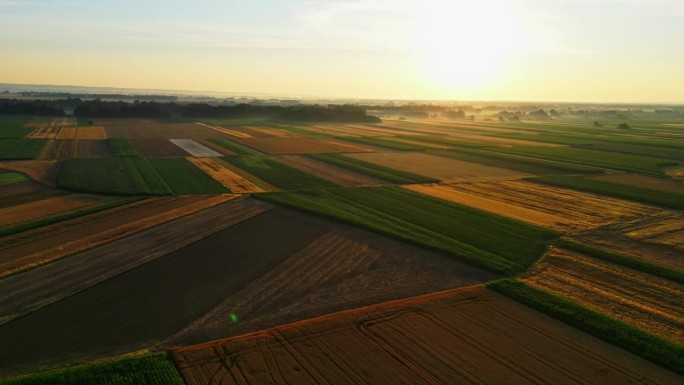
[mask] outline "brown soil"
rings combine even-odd
[[[173,351],[174,358],[188,385],[221,384],[430,384],[518,384],[541,383],[566,384],[634,384],[643,383],[674,384],[683,382],[682,377],[537,312],[500,295],[479,287],[471,287],[352,310],[242,336]]]
[[[120,238],[194,212],[207,208],[234,198],[236,196],[225,195],[212,197],[195,196],[172,198],[152,198],[46,226],[0,239],[0,277],[35,267]]]
[[[131,139],[130,142],[141,156],[150,157],[185,157],[190,156],[190,154],[167,139]]]
[[[239,143],[256,149],[262,152],[275,155],[296,154],[319,153],[338,153],[369,152],[367,148],[324,139],[308,137],[299,137],[295,138],[254,138],[250,139],[234,138],[233,140]]]
[[[229,135],[192,123],[172,123],[164,124],[157,123],[153,124],[148,124],[138,125],[126,124],[106,125],[106,130],[109,137],[121,137],[129,139],[161,139],[194,138],[225,138]]]
[[[240,129],[244,132],[249,134],[253,137],[277,137],[282,138],[301,137],[301,135],[282,129],[274,127],[268,126],[241,126]]]
[[[347,187],[363,186],[384,184],[386,182],[370,177],[333,165],[304,156],[298,155],[285,155],[278,158],[279,161],[301,170],[322,178]]]
[[[249,193],[262,192],[265,191],[245,178],[226,168],[209,158],[200,158],[188,157],[187,160],[196,165],[200,169],[234,193]]]
[[[387,167],[397,169],[435,178],[445,181],[471,182],[482,181],[489,181],[519,179],[530,175],[515,171],[482,165],[480,164],[451,159],[419,153],[405,152],[400,152],[394,153],[387,152],[383,153],[353,154],[348,156],[365,161],[378,164]]]
[[[231,151],[206,139],[195,139],[197,142],[211,149],[224,155],[225,156],[237,156],[238,154]]]
[[[681,212],[669,211],[659,211],[643,218],[624,221],[575,235],[578,240],[629,255],[675,269],[680,271],[684,271],[684,225],[684,216]]]
[[[103,126],[87,126],[85,127],[62,127],[59,132],[55,137],[55,139],[69,139],[73,140],[80,139],[87,140],[98,139],[102,140],[107,138],[107,134]]]
[[[77,158],[98,158],[111,157],[110,148],[106,140],[79,140],[78,143]]]
[[[85,194],[73,194],[65,195],[38,199],[28,202],[8,207],[4,207],[0,208],[0,228],[10,227],[21,223],[44,218],[52,215],[64,213],[104,203],[112,198]]]
[[[371,131],[364,129],[354,127],[338,125],[316,125],[314,126],[299,126],[299,128],[312,131],[318,132],[325,134],[336,136],[358,136],[356,137],[365,136],[390,136],[397,133],[382,132],[386,130],[376,131]]]
[[[419,185],[403,186],[407,189],[468,206],[566,233],[573,233],[629,219],[640,218],[658,211],[654,208],[627,201],[566,189],[521,181],[504,181],[498,182],[464,183],[449,185]]]
[[[611,174],[607,175],[604,175],[588,177],[585,179],[589,179],[608,182],[649,189],[679,194],[684,194],[684,181],[678,180],[672,180],[641,175],[633,174]]]
[[[45,147],[41,153],[39,158],[42,160],[59,160],[75,158],[77,157],[78,149],[78,140],[59,139],[61,140],[50,140]]]
[[[27,161],[4,161],[0,162],[0,169],[3,169],[15,171],[23,173],[27,175],[35,181],[51,186],[55,186],[56,179],[59,172],[59,163],[53,160],[29,160]]]
[[[543,258],[527,276],[525,281],[539,287],[582,304],[595,310],[680,344],[684,343],[684,285],[680,284],[616,265],[563,249],[553,248],[549,254]]]
[[[227,298],[209,313],[186,327],[164,343],[166,347],[191,344],[240,334],[333,312],[456,287],[465,286],[494,279],[494,275],[452,260],[438,254],[372,233],[351,227],[336,225],[333,229]],[[235,313],[240,320],[236,323],[227,323],[230,313]],[[322,220],[320,226],[329,227]]]
[[[206,124],[205,123],[197,122],[196,124],[202,127],[208,128],[221,133],[231,136],[241,138],[253,138],[254,136],[248,133],[244,132],[240,130],[233,129],[229,129],[224,127]]]

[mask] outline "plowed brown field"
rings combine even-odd
[[[209,148],[226,156],[237,156],[238,154],[227,149],[226,148],[209,141],[210,140],[202,139],[196,139],[197,142]]]
[[[684,285],[599,260],[577,253],[562,249],[554,248],[535,267],[524,280],[536,286],[583,304],[600,312],[681,344],[684,343]]]
[[[298,137],[296,138],[254,138],[250,139],[234,138],[233,140],[239,143],[266,153],[275,155],[294,154],[321,153],[337,153],[370,152],[367,148],[360,146],[346,144],[330,140],[308,137]]]
[[[684,181],[678,180],[672,180],[641,175],[633,174],[608,174],[610,175],[605,175],[586,177],[590,179],[638,187],[673,193],[684,194]]]
[[[75,193],[66,195],[50,197],[43,199],[39,199],[21,204],[0,208],[0,228],[8,227],[33,220],[41,219],[51,215],[63,213],[104,203],[112,198],[93,195]]]
[[[269,209],[271,205],[248,199],[242,199],[209,208],[144,230],[124,238],[75,254],[71,256],[20,274],[8,277],[0,281],[0,323],[4,323],[11,319],[60,300],[74,293],[97,284],[140,265],[154,260],[168,253],[198,241],[210,235],[260,214]]]
[[[231,136],[241,138],[253,138],[254,136],[248,133],[242,131],[219,126],[211,125],[205,123],[197,122],[196,124],[202,127],[208,128],[221,133]]]
[[[482,165],[480,164],[451,159],[419,153],[400,152],[402,153],[382,153],[352,154],[348,156],[365,161],[378,164],[387,167],[410,172],[439,179],[445,181],[471,182],[480,181],[489,181],[519,179],[530,175],[515,171]]]
[[[572,233],[634,218],[640,218],[659,211],[658,209],[623,200],[605,197],[573,190],[547,186],[523,181],[503,181],[499,182],[463,183],[449,185],[420,185],[402,186],[407,189],[450,201],[566,233]]]
[[[98,158],[112,156],[108,145],[105,140],[82,140],[56,139],[48,142],[40,156],[40,160],[59,160],[75,158]]]
[[[186,159],[197,166],[199,168],[234,193],[249,193],[262,192],[265,191],[245,178],[226,168],[209,158],[203,158],[187,157]]]
[[[106,128],[109,137],[121,137],[129,139],[153,139],[200,138],[225,138],[230,137],[226,134],[218,131],[192,123],[172,123],[164,124],[156,123],[154,124],[133,125],[127,124],[107,125]]]
[[[540,383],[563,384],[641,384],[645,382],[663,384],[680,384],[684,378],[495,293],[479,287],[471,287],[352,310],[225,340],[174,350],[173,355],[188,385],[229,384],[444,384],[521,384]]]
[[[295,155],[285,155],[278,158],[282,162],[299,169],[327,180],[331,181],[340,185],[349,187],[385,184],[385,182],[371,177],[356,173],[352,171],[327,163],[316,160],[305,156]]]
[[[133,139],[129,141],[140,155],[146,157],[186,157],[190,155],[189,153],[167,139]]]
[[[59,169],[59,164],[53,160],[31,160],[29,161],[6,161],[0,162],[0,169],[5,169],[24,173],[34,180],[54,187]]]
[[[58,259],[131,234],[235,198],[235,196],[224,195],[211,197],[200,196],[152,198],[46,226],[0,239],[0,277],[38,266]]]
[[[187,345],[254,331],[347,309],[483,282],[496,277],[492,274],[457,262],[438,254],[375,234],[348,226],[339,225],[229,297],[205,316],[189,325],[163,345],[168,346]],[[240,322],[226,324],[226,314],[236,313]],[[329,226],[325,221],[321,221],[321,226]]]

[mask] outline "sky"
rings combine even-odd
[[[135,0],[0,0],[0,83],[38,84],[275,94],[291,96],[445,100],[499,100],[603,102],[684,102],[684,0],[275,0]]]

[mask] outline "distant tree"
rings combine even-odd
[[[445,112],[445,116],[450,119],[465,119],[466,116],[465,111],[461,110],[457,110],[459,111],[447,111]]]
[[[603,125],[598,121],[594,121],[593,124],[594,127],[600,127]]]
[[[621,123],[617,125],[617,128],[620,129],[627,130],[631,130],[631,127],[626,123]]]
[[[559,117],[560,115],[555,109],[551,109],[549,112],[549,116],[550,115],[554,117]]]
[[[545,111],[542,109],[539,110],[530,112],[529,115],[530,118],[537,119],[549,119],[549,114]]]

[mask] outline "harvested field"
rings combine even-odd
[[[682,377],[526,307],[503,296],[480,287],[470,287],[352,310],[229,339],[176,350],[172,353],[188,385],[229,384],[358,384],[517,384],[540,383],[567,384],[635,384],[647,382],[662,384],[682,383]]]
[[[375,178],[368,176],[328,163],[317,160],[309,157],[298,155],[285,155],[278,158],[282,162],[291,166],[299,169],[308,173],[346,187],[352,187],[374,185],[384,184],[385,182]]]
[[[32,133],[27,138],[36,139],[41,139],[39,138],[48,139],[54,139],[58,135],[60,131],[60,127],[58,126],[47,125],[47,126],[36,127]]]
[[[276,137],[283,138],[300,137],[302,136],[289,131],[279,128],[272,126],[243,126],[239,128],[245,132],[249,134],[253,137]]]
[[[198,158],[188,157],[187,160],[194,164],[200,169],[234,193],[254,193],[263,192],[264,190],[247,179],[224,167],[210,158]]]
[[[53,160],[28,160],[26,161],[4,161],[0,162],[0,169],[5,169],[20,172],[26,174],[34,180],[54,187],[59,170],[59,164]]]
[[[163,139],[186,138],[226,138],[228,135],[203,126],[192,123],[170,123],[162,124],[158,123],[156,124],[132,125],[128,124],[116,125],[107,125],[106,130],[109,137],[121,137],[129,139]]]
[[[678,166],[680,165],[676,166],[663,167],[663,172],[667,175],[673,178],[681,180],[684,180],[684,166]]]
[[[319,222],[286,209],[276,208],[265,213],[233,225],[208,237],[127,271],[0,326],[0,340],[5,342],[0,348],[0,359],[3,363],[0,375],[63,363],[96,358],[150,347],[206,313],[228,296],[289,256],[302,249],[330,229],[319,227]],[[193,227],[178,229],[194,233],[205,229]],[[132,255],[130,241],[122,252]],[[157,240],[156,247],[165,246]],[[62,260],[70,262],[75,256]]]
[[[680,271],[684,271],[684,227],[684,215],[675,211],[659,211],[643,218],[620,222],[573,236],[580,241],[618,252],[661,265]]]
[[[274,138],[232,139],[236,142],[269,154],[277,155],[294,154],[323,153],[370,152],[370,150],[361,146],[347,144],[330,140],[310,137],[299,137],[295,138]]]
[[[335,136],[391,136],[397,133],[404,133],[401,131],[396,131],[388,130],[391,132],[384,132],[386,130],[372,131],[355,127],[335,125],[317,125],[313,126],[296,126],[300,128]]]
[[[564,249],[553,248],[523,280],[528,283],[553,293],[570,299],[609,316],[623,321],[677,343],[684,344],[684,285],[670,281]]]
[[[247,199],[240,199],[193,213],[180,218],[164,218],[170,221],[149,228],[129,236],[84,251],[26,272],[8,277],[0,281],[0,313],[2,317],[0,323],[4,323],[21,315],[58,301],[78,291],[97,284],[123,272],[150,261],[202,239],[212,234],[260,214],[269,209],[269,205]]]
[[[31,230],[10,236],[0,238],[0,278],[28,268],[32,268],[117,239],[197,211],[198,211],[235,198],[230,195],[208,197],[202,196],[151,198]]]
[[[170,139],[170,141],[190,154],[194,157],[219,157],[223,155],[191,139]]]
[[[497,182],[463,183],[448,185],[416,185],[404,186],[406,189],[449,201],[465,205],[565,233],[574,233],[630,219],[640,218],[660,210],[628,201],[591,194],[568,189],[548,186],[522,181],[502,181]]]
[[[187,345],[242,334],[338,311],[482,282],[495,278],[493,274],[454,261],[432,252],[349,226],[336,225],[333,229],[227,298],[211,312],[189,325],[164,343],[165,346]],[[232,313],[239,315],[239,322],[226,325],[226,315]],[[322,220],[320,226],[329,227]]]
[[[185,157],[191,154],[187,152],[167,139],[131,139],[130,142],[138,153],[142,156],[147,157]]]
[[[197,122],[196,124],[203,127],[208,128],[227,135],[240,138],[254,138],[251,134],[234,129],[229,129],[224,127],[206,124],[206,123]]]
[[[92,195],[74,193],[66,195],[51,197],[44,199],[39,199],[21,204],[0,208],[0,228],[7,227],[29,221],[42,218],[53,215],[100,204],[110,200],[111,198]]]
[[[46,145],[41,154],[40,158],[43,160],[58,160],[74,158],[102,158],[112,156],[106,140],[80,140],[58,139],[52,140]]]
[[[361,160],[381,165],[381,166],[393,168],[446,181],[465,182],[488,181],[519,179],[530,175],[515,171],[452,159],[438,157],[421,153],[371,153],[367,154],[351,154],[348,156]]]
[[[642,188],[646,188],[659,191],[684,194],[684,181],[678,180],[672,180],[635,174],[610,174],[608,175],[590,176],[585,179],[589,179],[614,183]]]
[[[107,134],[103,126],[80,126],[78,127],[62,127],[54,138],[57,139],[70,139],[74,140],[79,139],[89,140],[96,139],[101,139],[99,140],[107,139]]]

